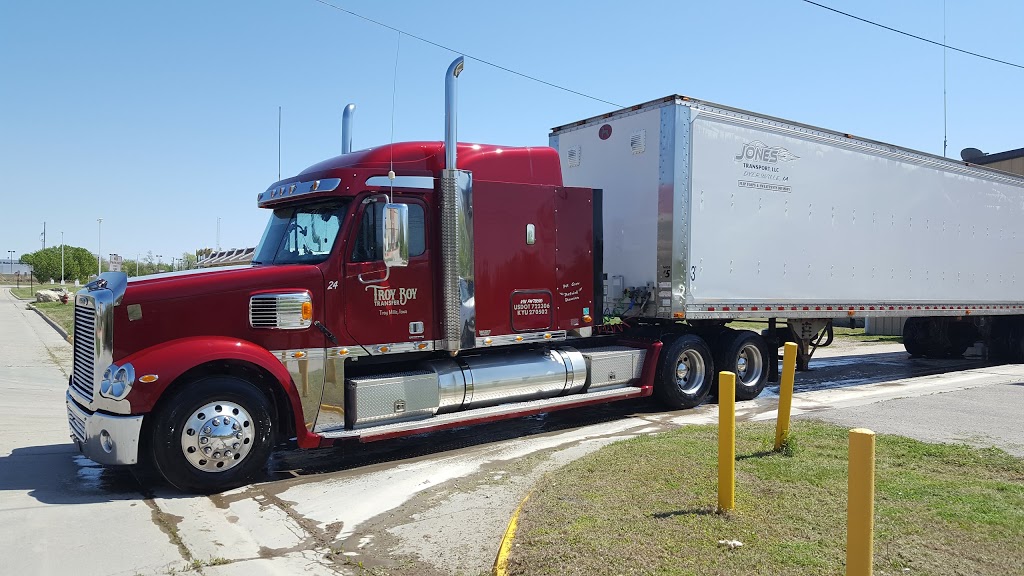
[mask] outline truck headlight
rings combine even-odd
[[[105,372],[100,387],[100,392],[101,396],[117,401],[125,398],[129,392],[135,380],[135,370],[131,363],[127,363],[123,366],[119,366],[112,364]]]

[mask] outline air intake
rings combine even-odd
[[[250,324],[252,328],[293,330],[308,328],[311,324],[311,314],[306,313],[311,309],[311,295],[306,292],[290,293],[260,294],[251,296],[249,310]]]

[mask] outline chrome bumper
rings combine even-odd
[[[86,457],[100,464],[109,465],[131,465],[138,463],[138,450],[143,416],[116,416],[100,413],[89,413],[76,404],[68,392],[66,400],[71,438]]]

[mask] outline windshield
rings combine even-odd
[[[318,263],[326,260],[330,253],[341,228],[347,207],[347,201],[336,201],[293,207],[281,208],[274,211],[255,253],[252,264],[273,264]]]

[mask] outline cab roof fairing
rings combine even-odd
[[[366,187],[365,180],[376,175],[386,176],[390,169],[403,176],[423,176],[438,177],[445,166],[444,143],[431,142],[401,142],[362,150],[334,157],[312,165],[293,177],[276,182],[258,196],[259,207],[268,207],[313,193],[335,193],[330,196],[349,194],[339,193],[345,185],[354,194]],[[560,163],[557,151],[548,147],[513,147],[464,143],[459,143],[459,169],[473,172],[474,180],[562,186]]]

